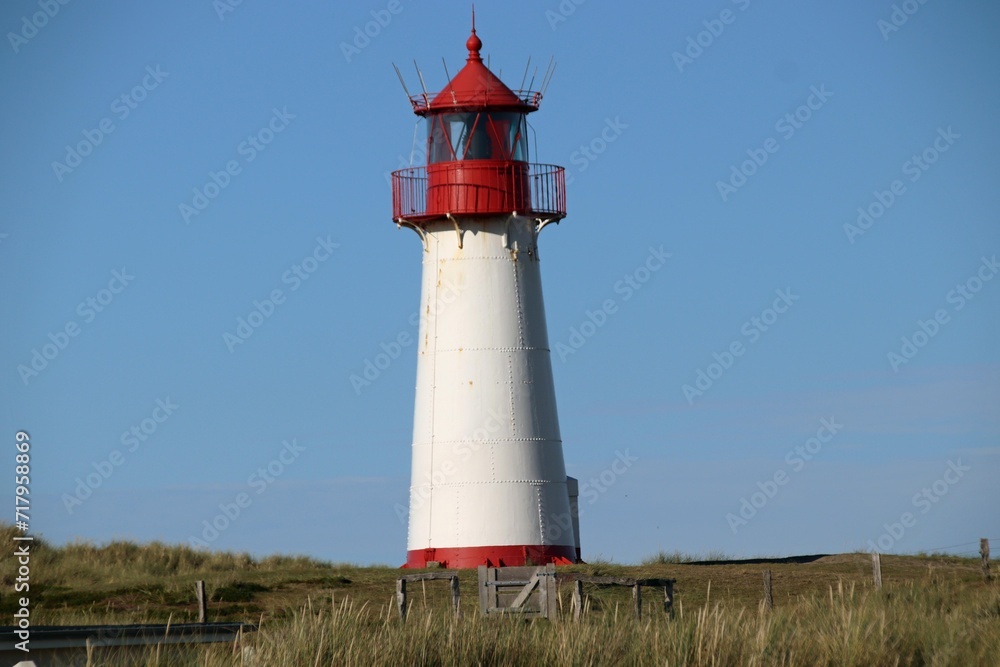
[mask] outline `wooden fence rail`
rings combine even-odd
[[[558,617],[554,584],[565,582],[571,584],[571,603],[570,612],[578,622],[584,613],[584,584],[627,587],[632,589],[633,608],[637,618],[642,619],[642,587],[649,587],[663,589],[663,610],[668,617],[674,618],[674,579],[618,577],[556,572],[552,565],[541,567],[503,568],[480,567],[479,582],[481,604],[484,615],[518,613],[526,617],[535,615],[555,621]],[[438,571],[406,575],[396,578],[396,600],[399,617],[405,622],[407,614],[407,583],[440,580],[449,581],[453,609],[456,617],[460,617],[460,591],[458,571]],[[773,609],[774,603],[772,570],[762,570],[764,590],[763,604],[766,609]],[[981,538],[980,549],[982,574],[986,582],[991,581],[989,539]],[[881,557],[878,552],[872,552],[872,580],[876,590],[883,588]],[[206,622],[206,597],[203,581],[197,581],[196,586],[199,610],[199,622]]]
[[[460,589],[458,573],[454,571],[437,572],[421,573],[406,575],[397,578],[396,585],[396,596],[397,610],[401,620],[405,621],[408,609],[407,602],[407,583],[437,580],[449,580],[453,607],[456,618],[460,616]]]
[[[641,587],[648,587],[662,588],[664,595],[663,607],[665,614],[673,618],[673,603],[675,579],[639,579],[624,577],[596,576],[571,573],[558,575],[559,581],[568,581],[573,583],[571,609],[575,620],[579,620],[583,612],[583,582],[598,585],[631,587],[634,607],[636,617],[642,619],[642,600]]]

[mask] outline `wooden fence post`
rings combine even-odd
[[[540,597],[544,617],[555,623],[559,623],[559,604],[557,588],[557,578],[555,570],[555,565],[550,563],[545,568],[544,575],[539,583]]]
[[[205,582],[201,579],[196,582],[196,592],[198,607],[198,623],[205,623],[207,615],[207,603],[205,593]]]
[[[452,602],[456,618],[460,618],[460,595],[459,580],[457,574],[451,578],[450,585],[452,598]]]
[[[879,552],[872,552],[872,558],[873,580],[876,589],[882,589],[882,574],[880,556]]]
[[[403,578],[398,578],[396,584],[396,600],[398,613],[401,620],[405,621],[407,610],[407,605],[406,580]]]
[[[985,582],[989,582],[991,580],[990,569],[990,551],[988,538],[981,538],[980,543],[980,553],[982,561],[982,570]]]
[[[764,601],[767,609],[773,609],[774,603],[773,604],[772,581],[772,575],[771,570],[768,569],[763,572],[764,590]]]
[[[641,619],[642,613],[641,587],[637,581],[633,586],[633,597],[635,609],[636,617],[637,619]]]
[[[674,615],[673,606],[673,582],[671,581],[663,588],[664,594],[664,612],[672,619]]]
[[[575,621],[579,621],[582,617],[583,595],[583,582],[579,580],[574,580],[573,583],[571,607],[573,611]]]

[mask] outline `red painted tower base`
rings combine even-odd
[[[509,546],[433,548],[408,551],[405,568],[417,569],[428,567],[428,563],[435,563],[444,568],[457,569],[475,568],[481,565],[492,567],[505,567],[531,565],[545,565],[551,563],[558,565],[569,565],[580,562],[579,555],[575,546],[557,545],[511,545]]]

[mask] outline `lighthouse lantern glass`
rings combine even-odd
[[[466,160],[493,160],[528,161],[528,147],[525,115],[517,112],[465,112],[437,114],[428,117],[428,160],[429,164]]]

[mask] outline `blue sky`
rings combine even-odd
[[[477,25],[492,67],[516,88],[530,55],[541,72],[552,55],[559,65],[540,112],[532,116],[540,162],[564,165],[570,178],[567,219],[541,234],[543,282],[568,472],[587,484],[582,520],[583,554],[633,562],[661,549],[743,555],[821,553],[853,550],[974,552],[979,537],[1000,538],[1000,368],[999,189],[998,6],[984,2],[698,2],[640,6],[569,1],[477,3]],[[208,0],[150,4],[16,1],[0,8],[0,68],[5,86],[0,189],[0,398],[0,432],[12,442],[19,428],[31,433],[31,530],[52,539],[201,541],[213,548],[305,554],[338,561],[398,564],[404,561],[416,350],[405,344],[419,300],[420,246],[414,234],[393,227],[387,172],[409,162],[416,121],[391,68],[395,61],[415,90],[414,57],[435,91],[464,63],[468,8],[411,2],[214,4]]]

